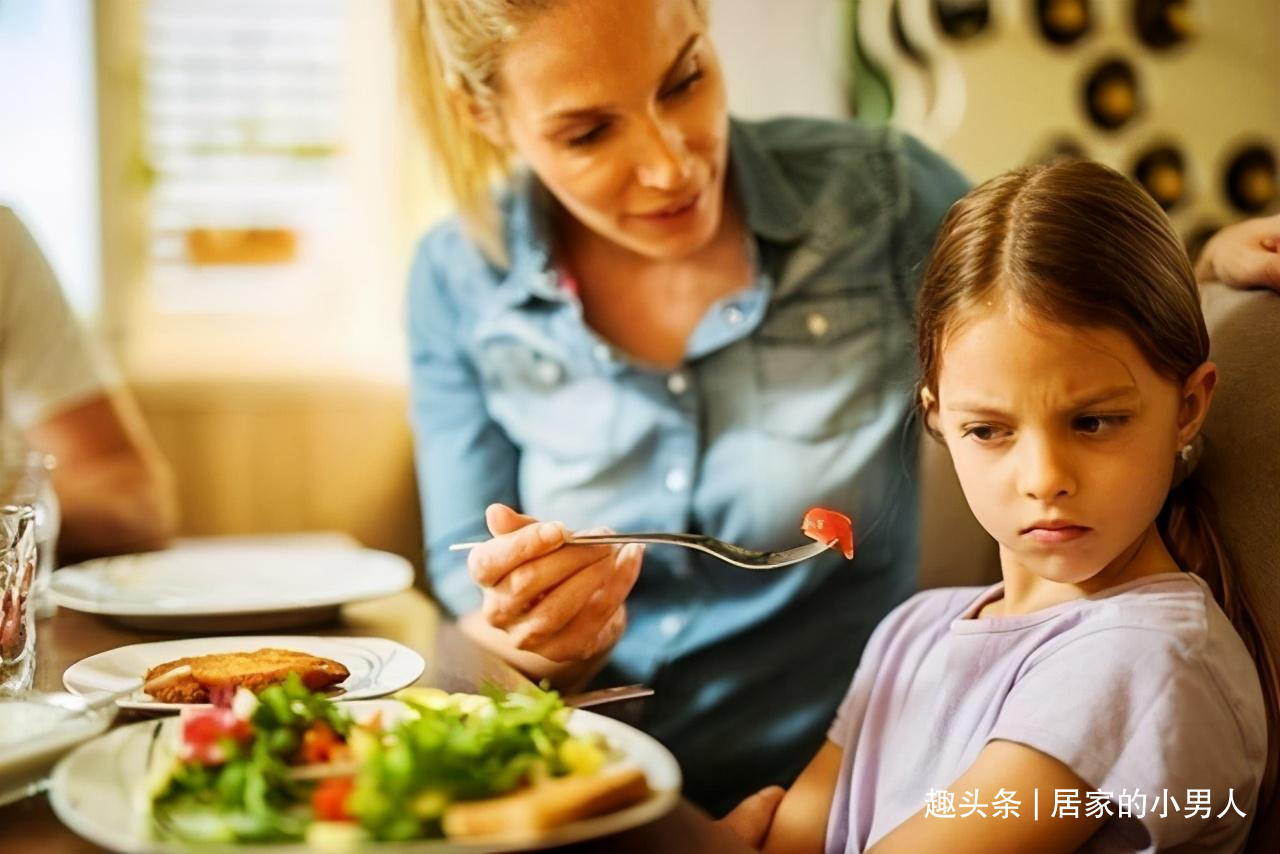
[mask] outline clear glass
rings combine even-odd
[[[37,571],[33,584],[33,601],[37,619],[51,616],[56,609],[48,590],[56,559],[56,546],[60,530],[60,506],[53,487],[52,474],[55,467],[55,458],[51,455],[36,451],[28,451],[21,459],[6,466],[0,491],[0,503],[33,507],[35,514],[35,535],[37,554]]]
[[[37,571],[37,557],[35,537],[35,508],[23,505],[5,505],[0,510],[0,695],[26,692],[31,688],[35,674],[36,644],[34,611],[31,601],[32,588]]]

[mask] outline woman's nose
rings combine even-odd
[[[647,188],[666,191],[677,189],[688,183],[692,169],[691,159],[680,130],[672,124],[659,121],[648,121],[645,126],[638,159],[637,176],[639,183]]]
[[[1019,491],[1027,497],[1040,501],[1050,501],[1054,499],[1074,495],[1077,487],[1067,451],[1049,438],[1025,438],[1023,442],[1023,448],[1019,468]]]

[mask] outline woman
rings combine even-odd
[[[445,168],[462,216],[433,230],[419,247],[409,293],[413,413],[433,584],[438,597],[476,635],[533,675],[579,685],[603,666],[602,680],[643,681],[656,687],[644,724],[681,758],[689,796],[716,811],[769,782],[789,782],[819,744],[872,626],[915,587],[914,428],[908,427],[913,374],[911,316],[919,272],[943,213],[968,188],[958,172],[909,137],[852,122],[789,120],[752,124],[729,120],[722,73],[707,34],[706,0],[403,0],[401,10],[411,78],[432,143]],[[679,550],[565,546],[565,528],[699,531],[765,550],[795,545],[803,510],[818,503],[850,511],[859,524],[858,559],[851,565],[833,552],[778,574],[748,574]],[[528,167],[492,202],[491,181],[514,157]],[[491,535],[465,562],[446,546]]]

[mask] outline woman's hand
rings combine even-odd
[[[531,652],[556,662],[581,662],[610,650],[626,627],[625,599],[635,584],[642,562],[642,545],[567,545],[568,530],[558,522],[539,522],[498,503],[486,509],[486,522],[494,538],[471,550],[467,560],[470,575],[483,591],[482,618],[486,623],[505,632],[516,649]]]
[[[1252,219],[1222,228],[1206,244],[1196,264],[1195,272],[1198,282],[1218,281],[1234,287],[1265,287],[1280,292],[1280,214]]]

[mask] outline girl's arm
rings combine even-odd
[[[895,854],[924,851],[945,851],[952,854],[1015,852],[1033,851],[1043,854],[1074,852],[1105,822],[1105,817],[1085,818],[1085,794],[1091,787],[1068,767],[1044,753],[1021,744],[1005,741],[988,742],[972,765],[948,789],[955,795],[956,817],[927,816],[924,808],[868,849],[868,854]],[[1012,799],[1019,801],[1018,816],[999,817],[990,806],[1000,789],[1013,792]],[[1056,789],[1074,793],[1079,817],[1054,818]],[[966,792],[976,791],[976,802],[985,806],[986,819],[976,812],[965,817],[961,804]],[[1038,792],[1038,818],[1035,804]]]
[[[769,828],[762,850],[766,854],[797,854],[823,851],[828,819],[843,757],[842,749],[828,739],[783,798]]]

